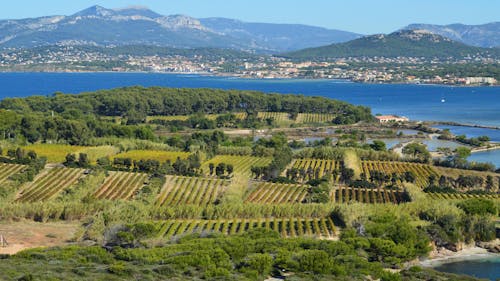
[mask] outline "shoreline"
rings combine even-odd
[[[416,262],[420,266],[433,268],[445,264],[463,261],[468,261],[484,259],[495,258],[500,258],[500,254],[490,252],[486,249],[476,246],[470,246],[472,247],[467,247],[457,252],[455,252],[445,249],[438,251],[440,252],[435,253],[435,256]]]
[[[479,87],[500,87],[500,84],[489,85],[477,84],[470,85],[456,84],[428,83],[397,82],[377,82],[357,81],[345,78],[318,78],[296,77],[249,77],[234,73],[223,73],[197,72],[160,72],[139,70],[123,71],[101,70],[103,71],[71,70],[49,71],[26,71],[18,70],[14,71],[4,70],[0,70],[0,73],[62,73],[60,74],[69,73],[89,73],[93,74],[104,73],[112,73],[127,74],[127,73],[154,74],[187,75],[185,76],[194,75],[209,77],[232,78],[254,80],[297,80],[312,81],[321,80],[344,81],[352,83],[373,85],[374,84],[397,85],[435,86],[460,87],[468,88]]]

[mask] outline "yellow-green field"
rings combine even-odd
[[[219,155],[211,159],[203,164],[202,168],[205,173],[209,173],[209,163],[213,163],[216,167],[219,163],[223,163],[233,165],[234,169],[234,173],[241,174],[250,177],[251,175],[251,166],[266,166],[271,162],[271,158],[260,157],[244,156]]]
[[[95,163],[97,159],[102,157],[111,156],[119,152],[117,148],[113,146],[100,146],[94,147],[74,146],[62,144],[36,144],[23,147],[26,150],[31,150],[37,153],[38,156],[42,156],[47,157],[47,161],[50,163],[60,163],[64,162],[67,154],[73,154],[86,153],[92,163]]]
[[[133,160],[156,160],[160,162],[165,162],[169,159],[173,163],[177,158],[186,159],[190,153],[184,152],[176,152],[152,150],[132,150],[130,151],[124,152],[116,155],[112,158],[129,158]]]
[[[296,122],[299,123],[323,123],[332,122],[336,115],[332,114],[312,113],[300,113],[297,115]]]

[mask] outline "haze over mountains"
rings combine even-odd
[[[249,23],[227,18],[210,18],[198,19],[182,15],[163,16],[146,8],[107,9],[97,5],[68,16],[50,16],[38,18],[13,20],[0,20],[0,48],[28,48],[51,45],[88,45],[103,46],[148,45],[178,48],[225,48],[264,53],[283,53],[340,43],[346,44],[337,45],[337,49],[356,47],[357,43],[376,39],[380,35],[364,37],[360,34],[344,31],[304,25],[290,24]],[[484,47],[500,47],[500,22],[476,26],[456,25],[443,26],[415,24],[407,26],[403,29],[424,29],[469,45]],[[449,43],[451,47],[463,49],[463,45],[455,45]],[[386,34],[386,39],[392,37]],[[407,50],[413,50],[408,46]]]

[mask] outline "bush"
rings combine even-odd
[[[489,201],[491,200],[476,198],[472,198],[474,199],[468,199],[459,203],[457,206],[462,209],[465,213],[469,214],[478,215],[484,215],[488,214],[495,215],[497,214],[497,209],[494,203],[495,202]]]

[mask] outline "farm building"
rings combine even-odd
[[[378,118],[379,123],[397,122],[408,122],[409,120],[409,118],[403,116],[391,115],[382,115],[380,116],[376,116],[377,120]]]

